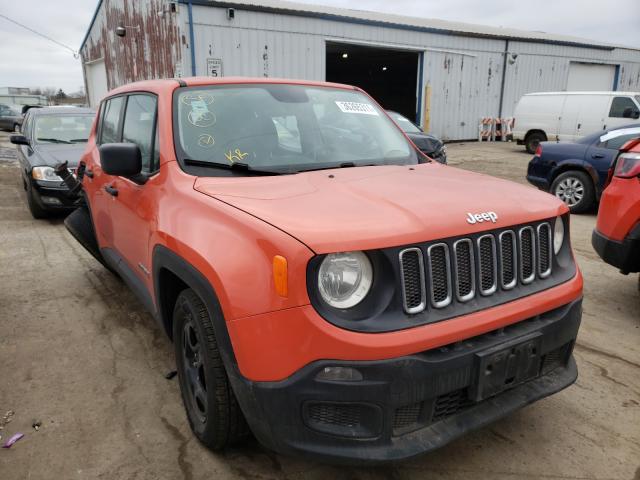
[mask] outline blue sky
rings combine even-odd
[[[395,13],[405,15],[440,19],[577,36],[612,43],[640,47],[640,0],[610,0],[606,2],[591,0],[540,0],[534,1],[494,0],[297,0],[304,3]],[[78,90],[83,84],[80,62],[70,52],[0,18],[0,86],[57,87],[69,92]],[[78,50],[98,0],[66,0],[59,2],[48,0],[1,0],[0,12],[52,37]]]

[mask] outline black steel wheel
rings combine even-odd
[[[186,289],[180,293],[176,301],[173,316],[173,337],[178,375],[183,402],[192,431],[203,444],[213,450],[219,450],[246,437],[248,433],[246,422],[230,384],[220,353],[210,315],[205,305],[192,289]]]

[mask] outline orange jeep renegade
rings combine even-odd
[[[113,90],[102,102],[78,172],[78,185],[60,165],[59,172],[79,195],[79,208],[65,221],[70,231],[100,262],[116,273],[134,290],[173,341],[181,392],[190,425],[200,442],[215,450],[253,433],[261,443],[279,452],[305,454],[336,462],[372,462],[402,459],[426,452],[570,385],[578,375],[572,352],[581,318],[582,279],[570,249],[568,208],[557,198],[527,187],[445,166],[424,157],[374,100],[357,87],[329,83],[247,78],[193,78],[140,82]]]
[[[640,272],[640,138],[628,142],[623,146],[610,171],[610,182],[603,193],[598,214],[596,227],[592,233],[592,246],[604,261],[620,269],[623,274],[634,272]],[[640,289],[640,277],[638,286]]]

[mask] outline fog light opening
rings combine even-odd
[[[45,196],[41,196],[41,201],[46,204],[53,205],[61,205],[61,202],[58,198]]]
[[[343,381],[354,382],[363,380],[363,375],[359,370],[350,367],[332,366],[326,366],[316,376],[316,380],[325,381]]]

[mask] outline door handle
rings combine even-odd
[[[106,192],[115,197],[119,196],[118,195],[118,189],[112,186],[108,185],[104,187],[104,188]]]
[[[581,128],[581,123],[578,123],[577,125],[577,129],[580,130]]]
[[[85,170],[84,174],[88,177],[90,178],[94,178],[94,174],[92,170],[90,169],[85,169]]]
[[[597,159],[604,158],[604,155],[599,153],[597,153],[592,155],[592,158]]]

